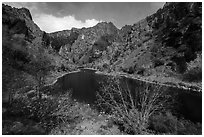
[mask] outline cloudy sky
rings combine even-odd
[[[122,2],[114,2],[110,3],[104,2],[100,3],[96,2],[87,3],[89,2],[78,2],[74,3],[66,2],[28,2],[9,2],[8,5],[13,6],[18,8],[25,7],[29,9],[32,15],[34,22],[43,30],[47,32],[52,32],[69,29],[73,27],[79,28],[86,27],[90,27],[95,25],[99,22],[104,21],[108,22],[112,22],[119,28],[127,24],[133,24],[149,15],[155,13],[158,9],[163,7],[164,3],[160,2],[146,2],[142,3],[136,2],[130,2],[126,3]]]

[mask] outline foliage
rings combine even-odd
[[[129,134],[170,134],[201,134],[202,129],[202,125],[199,123],[194,123],[181,117],[178,118],[169,111],[170,105],[170,96],[164,93],[165,90],[160,87],[153,87],[145,85],[142,86],[133,92],[132,93],[130,89],[126,83],[126,87],[116,78],[109,80],[103,85],[101,89],[97,94],[98,99],[97,102],[103,111],[110,113],[114,122],[120,126],[122,130]]]
[[[202,81],[202,68],[200,67],[195,67],[189,70],[183,74],[182,78],[184,81],[195,82]]]
[[[62,95],[50,96],[45,97],[40,99],[35,97],[31,98],[29,98],[25,95],[18,95],[18,96],[13,102],[9,109],[9,114],[6,116],[13,115],[16,117],[20,116],[24,118],[25,119],[33,120],[36,122],[48,133],[54,134],[54,132],[60,133],[64,131],[59,130],[64,125],[68,124],[68,126],[72,124],[73,125],[74,125],[79,122],[81,122],[81,120],[90,119],[94,117],[98,117],[98,112],[91,108],[92,107],[88,104],[80,103],[75,101],[71,99],[71,91],[67,91],[66,93]],[[71,130],[71,128],[66,130],[67,131]],[[66,134],[70,134],[68,131]]]
[[[151,128],[156,131],[160,133],[168,133],[166,134],[171,133],[176,134],[177,126],[177,118],[174,116],[169,112],[168,112],[166,113],[165,114],[165,115],[161,113],[158,114],[151,117],[150,124],[150,128]]]
[[[153,88],[149,86],[144,86],[135,90],[134,93],[130,90],[126,82],[126,87],[122,87],[120,82],[119,79],[110,79],[107,84],[102,86],[101,91],[99,91],[97,95],[98,97],[98,103],[103,109],[103,110],[107,111],[112,114],[114,119],[116,123],[121,124],[124,129],[125,132],[133,134],[143,134],[147,129],[149,125],[149,118],[156,112],[165,110],[165,107],[167,107],[168,97],[165,97],[160,87]]]
[[[202,125],[199,123],[196,124],[188,120],[186,120],[182,118],[179,119],[175,116],[171,114],[173,113],[167,112],[165,113],[159,113],[151,117],[150,124],[150,128],[155,131],[159,134],[177,134],[182,135],[199,134],[197,135],[202,134]]]
[[[39,98],[41,96],[40,89],[44,86],[45,82],[45,78],[49,71],[54,62],[54,61],[51,57],[46,49],[42,47],[41,42],[39,40],[35,40],[37,41],[33,42],[31,46],[36,48],[34,48],[30,49],[29,52],[32,59],[26,67],[27,71],[32,75],[35,77],[37,83],[36,84],[36,89],[38,92],[38,94]]]
[[[12,103],[9,109],[10,110],[9,113],[16,116],[20,115],[26,118],[31,119],[37,122],[39,122],[42,127],[48,131],[55,127],[63,121],[63,122],[73,116],[70,111],[71,111],[70,107],[69,107],[72,102],[70,95],[70,91],[68,91],[65,95],[57,97],[45,97],[40,99],[35,97],[33,98],[29,98],[25,95],[19,94]],[[66,113],[65,111],[66,109]]]

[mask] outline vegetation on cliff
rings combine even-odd
[[[196,2],[191,2],[187,3],[167,3],[154,14],[132,25],[127,25],[119,29],[112,23],[102,22],[93,27],[87,28],[66,30],[49,34],[41,30],[34,22],[28,9],[24,8],[20,9],[3,4],[2,7],[2,72],[3,134],[84,134],[88,133],[99,134],[201,134],[201,124],[184,119],[168,111],[164,112],[165,109],[160,109],[160,113],[156,111],[158,105],[164,105],[163,99],[163,94],[159,94],[154,98],[153,90],[143,88],[141,94],[138,94],[141,100],[137,102],[131,96],[128,92],[128,88],[125,90],[118,86],[116,81],[108,83],[102,91],[103,94],[98,101],[106,108],[111,109],[111,113],[101,113],[94,107],[72,100],[69,94],[64,96],[59,95],[55,96],[45,94],[43,90],[45,85],[52,83],[61,74],[75,70],[79,67],[85,67],[94,68],[104,72],[122,72],[126,74],[139,77],[147,81],[151,81],[173,85],[187,85],[189,88],[195,86],[201,89],[202,83],[202,3]],[[108,84],[116,84],[116,89]],[[160,93],[158,88],[155,93]],[[90,131],[86,129],[86,127],[90,128]]]

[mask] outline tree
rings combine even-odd
[[[155,86],[146,84],[142,84],[138,86],[135,90],[131,90],[130,86],[127,82],[127,81],[122,82],[119,78],[109,78],[106,82],[102,83],[101,89],[97,92],[97,102],[103,111],[105,111],[111,114],[113,119],[116,123],[118,123],[124,127],[124,131],[135,134],[140,134],[147,133],[144,131],[146,131],[149,125],[149,121],[151,116],[158,112],[165,112],[167,108],[168,108],[170,104],[169,102],[170,96],[164,94],[166,93],[164,92],[166,88],[159,86]]]
[[[40,41],[36,41],[36,43],[35,41],[33,46],[32,44],[32,49],[29,50],[32,60],[31,58],[31,62],[29,63],[27,68],[30,74],[34,76],[36,83],[35,90],[36,88],[37,95],[40,99],[42,97],[42,93],[40,91],[45,84],[46,76],[48,73],[52,65],[51,55],[50,57],[48,53],[48,52],[49,51],[42,47]]]

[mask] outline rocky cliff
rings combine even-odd
[[[27,57],[27,53],[33,56],[35,50],[38,51],[40,47],[47,51],[52,51],[54,56],[59,56],[58,61],[63,59],[65,60],[64,65],[71,64],[87,67],[96,68],[102,71],[123,72],[130,74],[141,76],[152,81],[156,79],[161,82],[175,82],[175,79],[190,82],[201,82],[202,66],[202,3],[166,3],[163,8],[159,9],[156,13],[132,25],[127,25],[119,29],[112,23],[102,22],[93,27],[87,28],[66,30],[48,34],[40,30],[38,26],[32,21],[32,17],[28,9],[23,8],[19,9],[4,5],[2,10],[3,38],[3,57],[10,57],[6,49],[13,51],[13,49],[21,49],[14,52],[19,51],[24,54],[19,54],[10,58],[16,58],[21,61],[23,60],[29,62],[30,58]],[[6,44],[10,40],[16,40],[22,44]],[[21,45],[29,45],[24,47]]]
[[[32,17],[28,9],[22,8],[21,9],[13,8],[9,6],[3,4],[2,7],[2,37],[3,41],[2,45],[3,57],[3,63],[10,62],[10,63],[14,63],[16,65],[18,61],[25,63],[28,63],[30,60],[33,53],[34,55],[34,51],[37,52],[38,48],[39,48],[43,45],[45,45],[44,42],[45,42],[43,38],[46,34],[45,32],[41,31],[39,27],[33,22]]]
[[[30,13],[28,9],[24,8],[20,8],[20,9],[3,4],[2,7],[2,37],[3,41],[2,45],[3,57],[3,64],[11,65],[12,66],[16,68],[18,68],[25,69],[26,67],[34,62],[36,63],[44,58],[46,60],[52,64],[52,65],[56,65],[56,61],[59,60],[60,57],[56,54],[55,53],[54,49],[51,47],[50,42],[50,36],[45,32],[41,30],[40,29],[34,22]]]
[[[99,87],[99,83],[104,82],[109,82],[107,79],[111,77],[115,77],[119,78],[122,84],[135,94],[135,90],[144,92],[143,85],[146,91],[141,97],[151,90],[151,94],[160,90],[165,92],[165,100],[170,97],[171,102],[172,114],[165,110],[166,114],[151,116],[149,124],[155,123],[155,127],[148,127],[148,134],[156,134],[160,133],[173,134],[201,134],[202,124],[202,3],[166,3],[163,8],[159,9],[156,13],[132,25],[127,25],[119,29],[112,23],[102,22],[92,27],[88,28],[65,30],[53,33],[47,33],[41,30],[34,22],[28,9],[24,8],[19,9],[2,4],[2,118],[2,134],[37,134],[54,133],[59,130],[57,133],[66,133],[70,134],[72,130],[81,131],[81,123],[87,123],[87,119],[78,114],[84,109],[80,102],[76,104],[72,110],[80,110],[75,113],[72,119],[72,113],[61,115],[61,111],[54,113],[58,109],[52,106],[61,106],[67,109],[67,102],[70,106],[70,95],[62,98],[56,99],[48,93],[57,93],[64,92],[71,88],[73,89],[73,96],[78,97],[83,101],[94,102],[96,91]],[[58,130],[61,118],[64,126],[64,115],[69,126],[70,124],[70,114],[72,123],[80,125],[80,128],[71,126],[65,131],[63,126]],[[151,95],[145,99],[144,103],[152,105]],[[79,72],[74,71],[80,67],[87,67],[92,68],[94,70],[84,69]],[[132,109],[130,114],[140,115],[140,111]],[[161,86],[154,91],[148,88]],[[90,120],[90,114],[87,110],[88,123]],[[163,96],[157,94],[161,100],[163,100]],[[72,72],[66,75],[58,76],[68,72]],[[59,105],[53,102],[61,102]],[[113,122],[121,125],[121,122]],[[114,87],[111,82],[109,86]],[[100,113],[100,120],[103,113]],[[97,118],[90,122],[95,122]],[[108,129],[111,127],[107,124]],[[140,98],[140,94],[136,95]],[[97,112],[92,110],[94,114]]]
[[[31,85],[35,82],[34,78],[39,74],[41,70],[46,70],[51,69],[57,67],[58,63],[60,64],[62,60],[53,50],[50,46],[50,42],[48,34],[44,32],[33,22],[32,17],[28,9],[24,8],[20,8],[20,9],[6,5],[2,4],[2,68],[3,100],[8,101],[8,97],[9,92],[13,92],[13,89],[17,90],[21,88],[26,86]]]
[[[162,82],[165,77],[172,77],[172,76],[185,81],[201,81],[201,67],[202,33],[202,3],[166,3],[163,8],[159,9],[156,13],[132,25],[126,25],[119,30],[111,23],[102,22],[95,26],[90,28],[77,29],[69,31],[63,31],[51,34],[49,34],[58,38],[60,44],[56,45],[59,54],[66,58],[71,62],[81,66],[81,65],[100,69],[100,70],[119,71],[147,77],[149,79],[159,79],[160,77]],[[167,82],[176,80],[174,78],[166,81]]]
[[[150,46],[152,55],[155,54],[154,59],[161,59],[161,64],[165,62],[167,59],[162,61],[162,58],[168,57],[170,61],[174,61],[178,65],[180,64],[176,56],[180,56],[183,57],[184,62],[189,62],[195,59],[197,52],[201,51],[201,41],[202,43],[201,34],[202,17],[201,8],[201,3],[168,3],[164,5],[163,9],[158,10],[156,13],[137,23],[131,26],[122,28],[122,31],[126,31],[123,34],[124,37],[128,46],[132,46],[137,48],[146,46],[149,42],[151,44]],[[179,68],[178,69],[179,72],[186,71]],[[195,42],[193,39],[195,38],[197,43],[192,43]]]
[[[119,31],[114,25],[113,23],[109,22],[110,23],[104,22],[102,22],[93,27],[78,29],[74,28],[71,30],[64,30],[66,31],[57,32],[49,34],[51,39],[51,44],[54,49],[62,56],[67,59],[72,63],[74,63],[80,65],[91,63],[95,60],[100,58],[101,56],[101,52],[107,49],[107,47],[113,43],[114,41],[118,41],[119,39],[119,34],[118,36]]]
[[[170,77],[175,76],[180,78],[186,81],[201,81],[201,71],[202,40],[202,3],[166,3],[162,9],[160,9],[154,14],[146,18],[135,24],[128,26],[124,26],[120,31],[124,41],[125,41],[121,56],[119,56],[120,62],[116,67],[119,67],[123,71],[128,73],[137,74],[150,77],[154,77],[151,79],[156,79],[160,76],[165,77]]]

